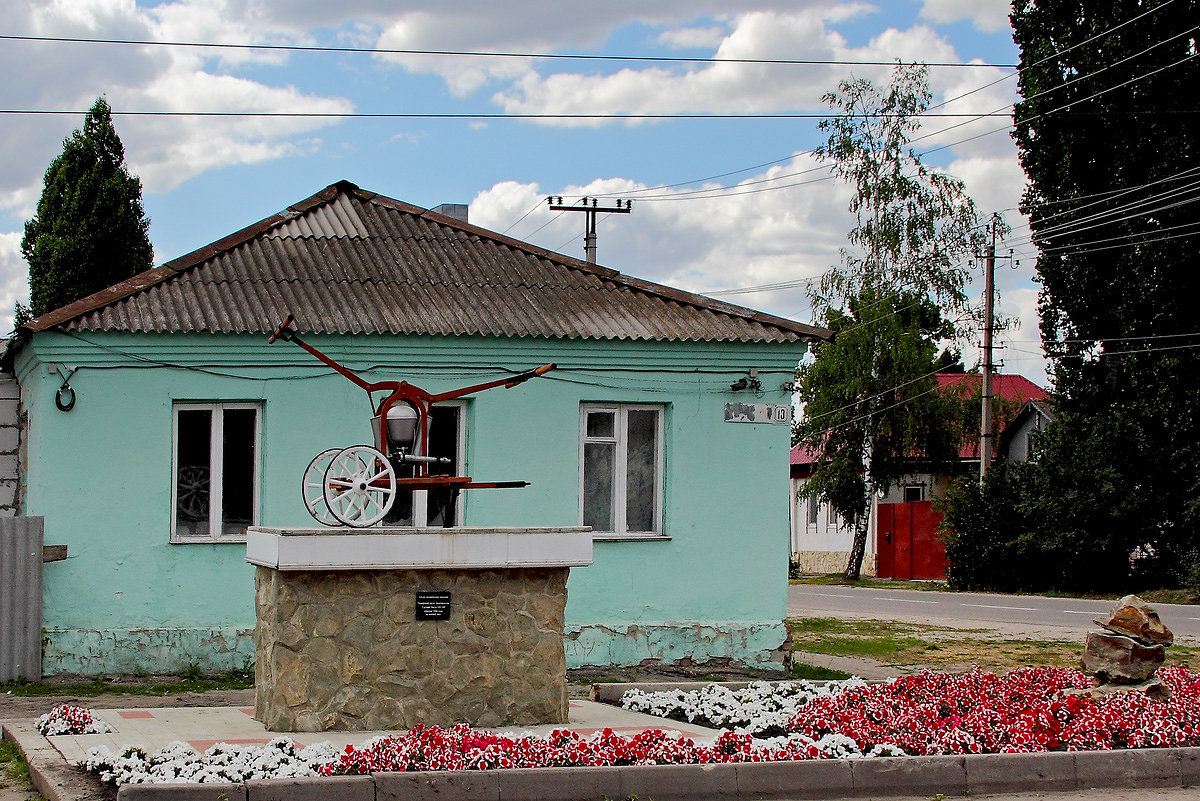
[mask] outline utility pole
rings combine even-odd
[[[585,212],[585,231],[584,244],[586,261],[591,264],[596,264],[596,239],[596,216],[598,212],[627,214],[631,212],[632,200],[617,199],[615,207],[605,206],[599,206],[596,198],[583,197],[581,205],[563,205],[563,198],[559,196],[546,198],[551,211],[578,211]]]
[[[988,471],[992,455],[992,384],[994,366],[993,360],[994,296],[994,279],[997,223],[998,217],[994,214],[991,223],[991,240],[986,253],[985,262],[985,291],[983,345],[984,356],[982,375],[982,397],[980,443],[980,482],[984,480]]]

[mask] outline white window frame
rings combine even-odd
[[[592,531],[593,538],[612,539],[639,539],[662,538],[664,534],[663,511],[665,480],[664,442],[665,428],[665,406],[657,404],[617,403],[584,403],[580,405],[579,468],[578,496],[579,500],[579,525],[584,525],[584,486],[585,446],[589,443],[615,443],[613,495],[613,517],[616,531]],[[629,411],[651,411],[656,413],[655,448],[655,501],[653,530],[629,532],[626,528],[627,452],[628,415]],[[615,437],[587,437],[587,414],[595,412],[614,412]]]
[[[221,533],[221,521],[223,510],[223,461],[222,454],[224,410],[251,409],[255,411],[255,440],[254,489],[252,505],[252,526],[259,523],[261,500],[261,474],[263,405],[257,402],[187,402],[174,402],[172,412],[171,472],[171,504],[170,508],[171,528],[170,543],[237,543],[246,541],[245,534],[227,535]],[[178,477],[179,415],[180,411],[208,410],[211,414],[210,421],[209,532],[205,535],[182,534],[177,531],[178,515]]]
[[[467,403],[464,399],[434,403],[434,408],[444,408],[451,407],[457,409],[457,449],[456,460],[458,467],[456,475],[463,476],[470,475],[466,463],[466,431]],[[428,525],[428,490],[413,490],[413,526],[423,527]],[[465,517],[467,492],[459,492],[455,504],[457,525],[461,526]]]

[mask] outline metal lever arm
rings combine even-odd
[[[280,324],[268,338],[268,344],[273,344],[278,340],[290,341],[294,335],[290,327],[295,318],[289,312]]]
[[[430,401],[436,402],[454,399],[479,392],[484,390],[502,386],[506,388],[512,388],[534,377],[543,375],[556,368],[557,364],[549,363],[513,376],[431,396]]]

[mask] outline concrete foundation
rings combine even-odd
[[[381,730],[409,728],[417,724],[451,725],[461,722],[483,728],[567,722],[566,668],[563,635],[567,577],[570,565],[590,563],[590,534],[585,530],[505,529],[375,529],[331,534],[329,530],[250,530],[247,559],[256,564],[256,718],[273,731]],[[306,552],[316,564],[306,565]],[[445,566],[447,562],[473,566]]]

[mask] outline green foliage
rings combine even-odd
[[[1110,3],[1083,3],[1078,0],[1016,0],[1012,20],[1021,55],[1016,131],[1021,160],[1030,181],[1023,203],[1038,249],[1042,338],[1053,363],[1058,417],[1044,440],[1037,463],[1013,476],[1030,526],[1044,538],[1043,557],[1071,561],[1042,579],[1066,590],[1098,587],[1105,581],[1174,585],[1192,580],[1200,537],[1200,347],[1194,305],[1200,286],[1200,268],[1193,240],[1179,238],[1178,230],[1194,225],[1195,213],[1186,196],[1195,172],[1175,181],[1172,176],[1195,169],[1200,129],[1184,115],[1172,113],[1200,81],[1200,60],[1195,58],[1195,21],[1200,18],[1200,0],[1122,0]]]
[[[28,764],[18,745],[13,740],[0,740],[0,768],[6,776],[27,792],[34,790],[30,778]],[[4,784],[0,782],[0,789]]]
[[[952,398],[937,392],[938,341],[951,333],[937,306],[924,296],[911,292],[876,293],[866,289],[861,297],[851,300],[848,313],[831,309],[825,313],[824,322],[833,332],[832,340],[815,346],[815,361],[798,369],[798,396],[806,411],[795,427],[794,438],[815,453],[812,477],[805,486],[805,495],[822,497],[842,519],[850,521],[864,537],[868,520],[870,491],[885,491],[914,468],[914,456],[933,464],[946,465],[957,452],[959,437],[949,422],[957,412]],[[861,566],[861,553],[856,564],[850,564],[855,579]]]
[[[1026,463],[998,466],[983,485],[969,477],[956,482],[941,503],[950,588],[964,590],[1025,591],[1058,591],[1076,593],[1136,593],[1143,587],[1187,583],[1197,562],[1197,543],[1174,543],[1165,538],[1147,542],[1141,520],[1154,514],[1153,500],[1138,496],[1138,486],[1111,453],[1094,449],[1092,441],[1073,436],[1070,427],[1055,425],[1046,430],[1035,456]],[[1115,436],[1113,420],[1096,434]]]
[[[937,342],[957,334],[940,309],[967,311],[966,273],[959,263],[981,246],[983,234],[974,204],[957,179],[926,169],[909,143],[930,100],[925,67],[898,65],[887,88],[879,89],[864,79],[846,80],[823,98],[837,114],[819,125],[829,138],[816,152],[855,192],[849,208],[857,221],[842,252],[842,265],[829,271],[812,294],[814,305],[835,337],[816,348],[816,361],[797,372],[805,419],[798,424],[795,438],[819,454],[806,492],[823,499],[856,530],[845,577],[858,579],[865,550],[870,493],[887,488],[911,468],[914,455],[941,463],[958,445],[945,423],[949,411],[937,392],[932,373],[955,357],[939,356]]]
[[[153,252],[148,237],[149,222],[143,211],[140,181],[125,170],[123,146],[112,123],[109,106],[101,96],[87,113],[83,127],[64,140],[62,153],[53,160],[45,174],[43,192],[34,217],[26,222],[20,251],[29,264],[30,306],[16,310],[18,323],[49,312],[151,268]]]
[[[856,189],[849,208],[857,221],[848,238],[852,247],[842,250],[842,266],[824,275],[817,295],[825,305],[887,288],[920,291],[956,314],[968,308],[965,290],[967,275],[959,263],[977,253],[985,240],[973,200],[965,192],[961,181],[947,174],[928,170],[909,143],[920,124],[919,117],[930,105],[926,67],[898,64],[887,88],[878,88],[866,79],[845,80],[823,99],[839,115],[823,120],[818,128],[829,135],[826,142],[815,150],[818,158],[829,163],[833,173]]]

